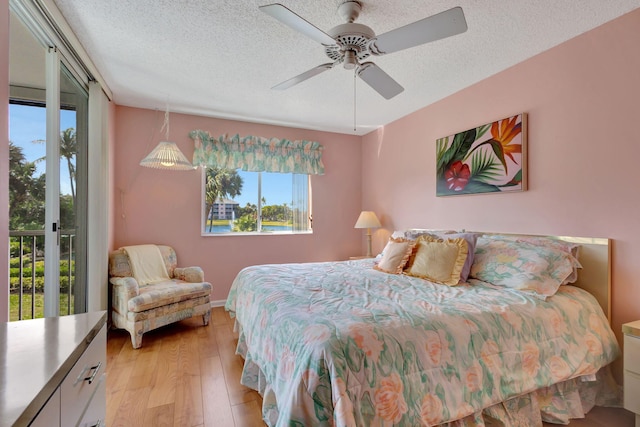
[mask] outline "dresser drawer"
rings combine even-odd
[[[77,425],[78,421],[98,387],[101,378],[106,368],[106,326],[103,326],[80,358],[66,377],[61,386],[61,426],[73,426]]]
[[[49,400],[29,426],[30,427],[46,427],[59,426],[60,414],[60,390],[56,389],[55,393],[51,396]]]
[[[635,337],[630,335],[624,334],[624,369],[635,373],[640,374],[640,337]]]
[[[88,405],[80,421],[77,425],[77,427],[105,427],[106,409],[106,374],[102,374],[98,382],[97,388]]]

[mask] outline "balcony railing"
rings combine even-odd
[[[9,231],[11,252],[10,263],[10,320],[19,320],[43,317],[44,279],[44,230],[31,230],[29,231]],[[73,293],[75,282],[75,250],[74,246],[75,230],[61,230],[60,239],[60,274],[58,282],[60,286],[60,315],[73,314]]]

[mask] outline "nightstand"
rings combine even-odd
[[[635,426],[640,427],[640,320],[628,323],[622,325],[622,331],[624,335],[624,407],[629,410],[635,413]]]

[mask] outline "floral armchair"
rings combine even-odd
[[[112,323],[114,327],[124,329],[130,333],[133,348],[137,349],[141,347],[144,333],[162,326],[188,318],[201,315],[205,326],[209,323],[211,310],[210,301],[211,284],[204,281],[204,274],[200,267],[177,268],[177,255],[171,246],[157,245],[168,274],[169,280],[142,285],[137,282],[133,275],[129,257],[124,248],[111,252],[109,258],[109,272],[112,295]]]

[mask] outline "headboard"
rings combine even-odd
[[[461,232],[472,232],[485,235],[504,235],[514,237],[544,237],[556,239],[580,245],[579,256],[579,260],[583,268],[578,271],[578,279],[573,285],[583,288],[594,296],[602,308],[610,324],[611,322],[611,264],[610,260],[612,243],[610,238],[591,238],[560,236],[545,236],[539,235],[506,233],[484,232],[464,230]],[[439,230],[419,229],[411,229],[407,231],[437,231]]]

